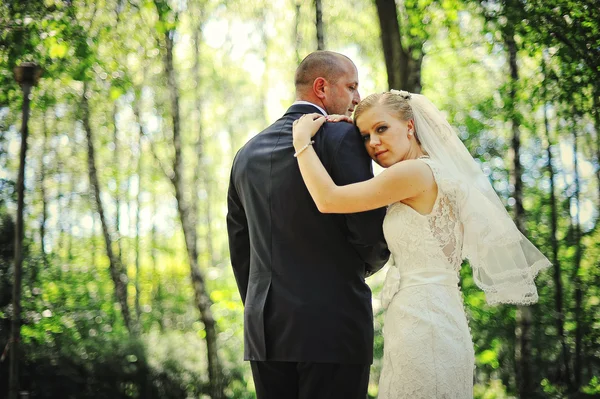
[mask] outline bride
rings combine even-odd
[[[306,114],[294,123],[293,138],[300,171],[308,189],[319,210],[325,213],[353,213],[388,206],[383,228],[395,264],[389,269],[383,289],[383,303],[387,309],[384,321],[384,344],[383,367],[379,384],[379,399],[408,398],[441,398],[454,399],[473,398],[474,350],[459,288],[459,272],[463,259],[469,259],[476,285],[485,292],[488,303],[533,304],[539,299],[533,279],[541,270],[550,266],[549,261],[519,232],[486,177],[439,110],[425,96],[394,90],[368,96],[355,108],[354,121],[373,160],[386,169],[369,181],[336,187],[313,148],[311,139],[326,121],[349,120],[342,116],[325,117],[320,114]]]

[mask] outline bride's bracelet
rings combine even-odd
[[[316,141],[311,141],[308,143],[299,150],[298,151],[294,153],[294,157],[297,157],[310,146],[314,144],[315,142]]]

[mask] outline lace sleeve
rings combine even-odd
[[[477,286],[485,292],[487,303],[492,304],[505,303],[526,305],[536,303],[538,296],[534,280],[538,273],[551,265],[547,259],[517,228],[499,200],[494,202],[471,184],[447,173],[430,159],[422,159],[431,167],[438,185],[438,193],[451,201],[462,226],[462,241],[462,248],[458,254],[458,264],[463,259],[468,259],[473,272],[473,277]]]
[[[535,276],[543,269],[552,266],[547,258],[524,237],[515,225],[489,180],[439,109],[424,96],[419,94],[412,94],[407,97],[412,110],[415,128],[423,149],[439,167],[443,175],[458,183],[461,192],[455,197],[457,201],[457,210],[463,230],[462,257],[468,259],[471,265],[475,282],[486,294],[487,302],[494,303],[530,304],[537,301],[538,296],[534,281]]]

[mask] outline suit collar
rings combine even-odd
[[[305,102],[300,102],[302,103],[295,103],[286,111],[285,115],[292,114],[299,114],[318,113],[322,113],[322,111],[316,105]]]

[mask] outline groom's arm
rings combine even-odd
[[[231,263],[242,301],[245,304],[249,278],[250,260],[250,253],[249,230],[245,211],[234,183],[233,174],[232,170],[228,191],[227,204],[228,208],[227,219],[227,225]]]
[[[383,220],[385,216],[385,208],[381,208],[370,211],[350,214],[345,215],[346,223],[349,233],[349,240],[365,263],[367,277],[380,270],[388,260],[390,255],[383,234]],[[333,159],[331,165],[331,175],[337,185],[345,185],[367,180],[373,177],[372,162],[365,149],[362,139],[354,126],[341,122],[335,127],[344,129],[345,133],[333,153]]]

